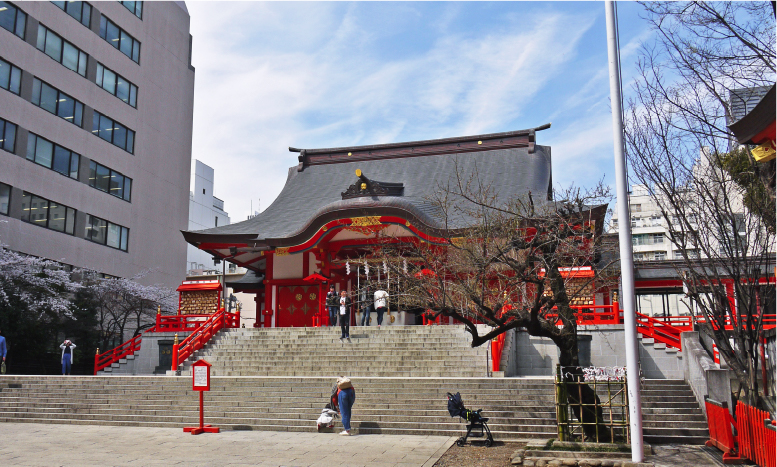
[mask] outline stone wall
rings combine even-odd
[[[683,332],[680,337],[684,351],[683,369],[685,381],[689,384],[699,404],[706,414],[706,408],[704,402],[705,395],[719,402],[726,402],[730,410],[732,410],[731,378],[730,371],[726,369],[719,369],[703,346],[698,332]]]
[[[511,339],[511,345],[505,368],[506,376],[550,376],[554,374],[558,359],[558,349],[550,339],[529,336],[527,332],[520,330]],[[590,344],[590,365],[599,367],[626,366],[624,327],[620,325],[601,328],[590,326],[580,328],[578,332],[580,337],[579,341],[586,345],[580,346],[581,356],[581,363],[585,363],[586,352],[584,348]],[[639,345],[640,359],[644,377],[651,379],[683,379],[682,354],[666,347],[662,344],[655,344],[646,339],[640,339]]]

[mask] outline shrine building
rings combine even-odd
[[[381,268],[375,265],[370,272],[358,269],[352,260],[361,256],[382,237],[443,244],[442,233],[446,229],[462,229],[474,224],[473,218],[445,219],[432,199],[441,187],[455,181],[458,175],[465,179],[476,173],[482,185],[492,187],[502,201],[530,194],[538,201],[550,199],[552,188],[551,147],[536,144],[536,132],[549,128],[549,124],[535,128],[509,132],[420,141],[324,149],[288,149],[299,154],[299,165],[289,168],[287,180],[280,194],[265,211],[246,221],[204,230],[183,232],[186,241],[199,249],[249,270],[245,277],[227,285],[255,295],[257,315],[255,327],[313,326],[324,307],[325,295],[331,282],[340,291],[356,292],[360,275],[369,274],[391,294],[389,277],[381,277]],[[394,307],[385,324],[415,324],[415,315]]]

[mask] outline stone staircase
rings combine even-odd
[[[490,377],[489,345],[471,348],[471,337],[462,326],[395,326],[378,328],[372,327],[351,327],[351,341],[340,342],[340,327],[232,329],[223,330],[184,364],[182,374],[189,374],[190,364],[202,358],[212,364],[211,374],[221,376],[335,376],[340,375],[373,377]]]
[[[448,415],[446,392],[460,392],[467,407],[473,409],[481,408],[489,420],[489,425],[497,440],[553,437],[556,431],[552,381],[546,378],[516,379],[486,378],[356,378],[351,379],[358,390],[352,425],[361,434],[388,434],[461,436],[465,427],[458,418],[452,418]],[[0,376],[0,422],[21,422],[165,427],[177,428],[198,423],[198,394],[191,390],[191,378],[143,376],[80,377]],[[226,430],[312,431],[324,405],[328,400],[334,380],[330,377],[212,377],[210,392],[205,393],[205,421]]]
[[[554,389],[552,377],[506,378],[487,377],[490,364],[487,346],[471,349],[468,336],[460,326],[382,327],[352,327],[351,342],[339,342],[339,328],[225,329],[181,367],[184,376],[118,376],[76,377],[0,376],[0,421],[167,427],[181,428],[198,422],[198,394],[191,391],[190,364],[203,357],[213,365],[211,391],[205,394],[206,422],[227,430],[311,431],[329,397],[336,375],[350,375],[358,391],[352,425],[363,434],[446,435],[460,436],[465,428],[460,419],[448,416],[446,392],[460,392],[467,409],[482,409],[497,440],[505,441],[532,438],[551,438],[556,436]],[[643,386],[643,413],[645,441],[649,443],[699,444],[707,439],[706,421],[688,385],[682,380],[646,380]]]
[[[642,389],[643,436],[646,442],[652,444],[702,444],[709,439],[709,434],[706,419],[689,385],[683,380],[654,380],[645,380]]]

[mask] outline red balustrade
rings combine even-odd
[[[179,365],[189,358],[192,354],[203,347],[220,330],[226,328],[235,328],[239,327],[239,313],[228,313],[222,308],[216,313],[212,315],[179,344],[174,344],[173,349],[172,370],[176,371]]]
[[[739,453],[742,458],[747,458],[762,467],[775,467],[777,460],[775,456],[775,447],[777,443],[777,433],[768,427],[772,422],[768,412],[762,411],[743,403],[739,402],[736,407],[737,440],[739,448]]]
[[[715,447],[719,449],[723,452],[723,464],[742,463],[742,459],[737,452],[736,438],[733,429],[735,422],[729,411],[726,403],[712,400],[705,397],[705,403],[710,439],[705,442],[706,446]]]
[[[94,375],[97,375],[97,372],[130,355],[134,355],[134,353],[140,349],[142,335],[141,333],[117,347],[102,354],[95,354],[94,371]]]
[[[157,315],[155,327],[150,330],[150,332],[191,332],[197,329],[203,322],[207,320],[210,315]]]
[[[684,330],[638,312],[636,312],[636,318],[637,331],[647,338],[652,338],[656,341],[681,350],[681,342],[680,335]]]

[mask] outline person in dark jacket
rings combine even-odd
[[[326,296],[326,305],[328,309],[329,315],[329,326],[336,326],[337,324],[338,295],[335,290],[335,284],[330,284],[329,291]]]
[[[342,341],[346,339],[350,342],[349,330],[350,324],[350,316],[352,305],[352,301],[345,290],[343,290],[340,295],[338,313],[341,330],[341,336],[340,340]]]

